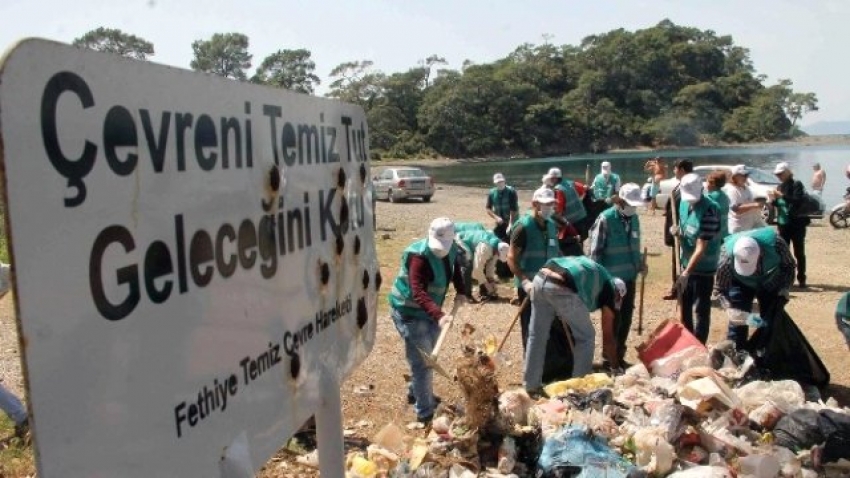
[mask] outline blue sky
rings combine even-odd
[[[749,48],[756,69],[772,82],[779,78],[791,78],[797,90],[817,92],[822,110],[805,118],[803,125],[819,121],[850,120],[850,88],[844,86],[850,76],[850,66],[845,53],[850,41],[850,0],[682,0],[678,1],[656,0],[635,1],[621,0],[525,0],[514,2],[495,0],[365,0],[350,1],[236,0],[77,0],[73,2],[54,0],[0,0],[0,49],[6,49],[18,39],[35,36],[66,42],[102,25],[135,34],[154,43],[156,51],[152,61],[187,68],[192,58],[191,43],[197,39],[207,39],[215,32],[240,32],[249,36],[255,67],[268,54],[283,48],[309,48],[325,85],[328,72],[342,61],[371,59],[377,68],[388,73],[405,70],[433,53],[447,58],[450,68],[459,68],[465,59],[485,63],[505,56],[522,43],[542,43],[544,34],[552,35],[552,44],[578,44],[585,36],[622,27],[631,30],[652,26],[666,17],[679,24],[731,35],[737,44]]]

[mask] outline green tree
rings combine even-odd
[[[145,60],[150,56],[154,56],[154,47],[152,43],[134,35],[126,33],[118,29],[112,29],[100,27],[95,30],[89,31],[82,36],[73,40],[72,44],[76,46],[104,52],[115,53],[130,58],[141,60]]]
[[[246,35],[239,33],[216,33],[208,40],[197,40],[192,43],[194,57],[189,66],[195,70],[243,81],[247,79],[246,70],[251,67],[252,54],[248,54],[249,40]]]
[[[320,85],[320,78],[314,74],[315,64],[311,58],[311,51],[304,49],[291,50],[284,49],[267,56],[261,63],[251,81],[256,83],[274,86],[303,93],[313,94],[315,85]]]

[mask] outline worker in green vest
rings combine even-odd
[[[431,223],[427,238],[415,241],[402,254],[400,269],[388,297],[393,323],[404,341],[406,358],[411,369],[412,378],[408,391],[408,402],[414,404],[417,420],[423,423],[430,423],[438,402],[433,393],[433,371],[424,361],[419,349],[429,354],[433,349],[442,327],[449,326],[453,318],[442,311],[449,284],[453,284],[457,294],[454,301],[459,305],[465,302],[463,277],[457,263],[454,225],[449,218],[437,218]]]
[[[621,186],[621,181],[620,176],[612,172],[611,162],[603,161],[600,172],[594,179],[592,184],[592,188],[595,200],[599,201],[603,200],[610,205],[614,200]]]
[[[483,223],[479,222],[455,222],[454,224],[456,233],[468,231],[485,231],[487,230]]]
[[[843,294],[837,305],[835,316],[838,329],[842,333],[849,348],[850,348],[850,292]]]
[[[496,173],[493,177],[493,181],[494,187],[489,190],[486,205],[486,213],[496,222],[492,232],[502,241],[508,241],[509,228],[519,216],[518,195],[513,187],[506,185],[506,179],[502,173]]]
[[[760,317],[766,326],[770,326],[774,318],[782,311],[789,298],[789,290],[793,283],[796,265],[788,245],[773,228],[759,228],[734,234],[726,238],[721,249],[715,288],[721,297],[721,303],[729,318],[728,339],[733,341],[738,349],[744,348],[748,337],[748,329],[747,322],[752,312],[753,299],[758,299]]]
[[[555,194],[550,188],[542,187],[533,192],[532,203],[532,208],[513,225],[508,253],[508,264],[514,275],[518,298],[521,303],[529,295],[532,288],[532,281],[539,270],[549,259],[560,256],[560,251],[558,245],[556,227],[551,217],[554,212]],[[525,350],[532,307],[527,307],[523,310],[520,320],[522,343]]]
[[[524,383],[526,389],[532,397],[546,396],[542,391],[542,371],[546,345],[554,318],[559,317],[571,331],[573,346],[573,377],[581,377],[592,372],[595,343],[595,329],[589,313],[601,309],[602,352],[612,368],[620,367],[614,332],[615,315],[625,294],[625,285],[622,280],[615,278],[601,265],[584,256],[555,258],[547,261],[534,277],[531,295],[532,305],[532,316],[524,367]]]
[[[555,211],[552,218],[558,227],[558,236],[560,251],[565,255],[582,255],[581,236],[578,226],[580,222],[587,217],[587,212],[582,201],[582,196],[575,182],[563,179],[561,170],[556,167],[552,167],[543,178],[543,182],[555,191]]]
[[[720,240],[723,241],[729,235],[728,220],[730,208],[730,199],[723,189],[727,181],[727,177],[725,171],[714,171],[706,177],[706,196],[713,201],[718,207],[718,211],[720,215],[721,223]]]
[[[496,265],[499,261],[506,262],[509,245],[499,240],[494,233],[487,231],[472,231],[459,231],[456,236],[458,244],[464,251],[465,262],[462,266],[464,271],[464,282],[467,288],[466,296],[469,301],[473,298],[472,289],[473,279],[479,284],[479,294],[482,299],[497,297],[497,286]]]
[[[679,226],[671,228],[671,234],[680,235],[680,263],[681,271],[675,285],[681,305],[682,324],[704,344],[707,340],[710,329],[711,297],[718,263],[720,246],[720,216],[717,205],[705,195],[702,180],[697,174],[690,173],[681,178],[680,186],[681,202],[679,208]]]
[[[645,271],[646,266],[643,262],[641,252],[641,231],[636,208],[646,205],[641,196],[641,187],[634,183],[627,183],[621,187],[618,194],[620,200],[613,206],[605,210],[597,219],[592,227],[589,258],[603,266],[612,275],[624,281],[626,292],[616,318],[615,327],[615,335],[619,362],[624,363],[628,335],[631,327],[635,301],[636,281],[639,273]]]

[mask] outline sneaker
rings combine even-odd
[[[677,300],[677,295],[675,291],[671,289],[667,294],[662,297],[663,300]]]

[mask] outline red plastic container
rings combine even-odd
[[[697,346],[706,351],[705,346],[678,321],[670,320],[663,322],[655,329],[647,340],[637,347],[638,357],[648,369],[653,361],[667,356],[689,347]]]

